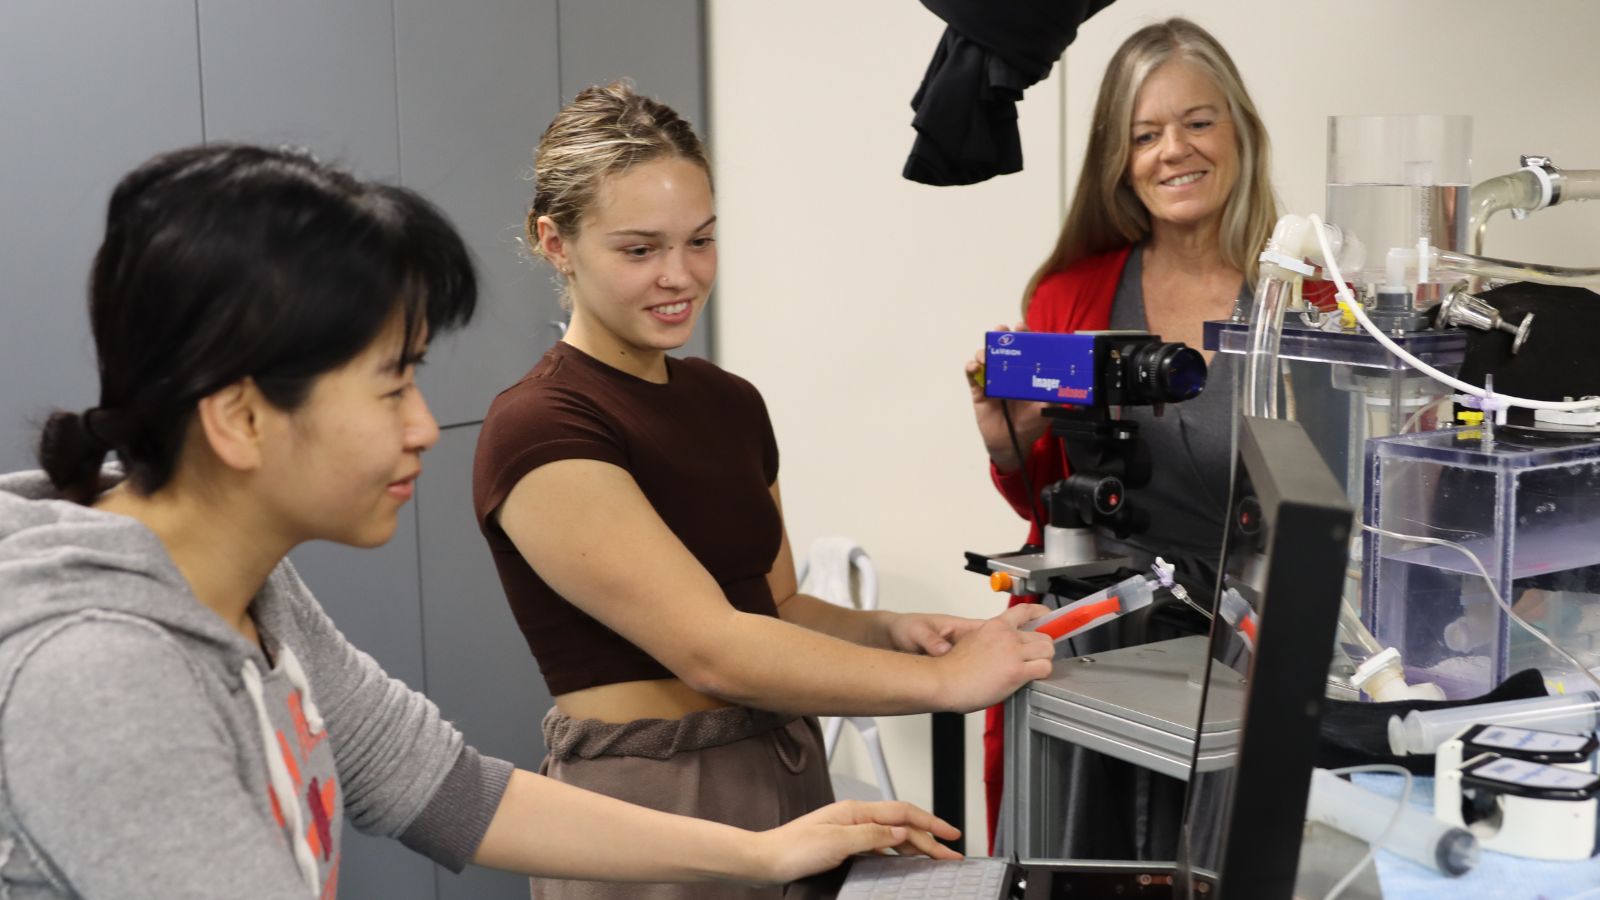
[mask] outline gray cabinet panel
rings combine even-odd
[[[638,91],[667,103],[696,126],[705,138],[704,21],[702,0],[560,0],[562,101],[568,101],[586,86],[606,83],[624,77],[632,78]]]
[[[561,61],[561,96],[565,103],[588,85],[608,83],[622,77],[632,78],[639,93],[664,101],[694,125],[702,140],[709,142],[705,74],[705,13],[703,0],[560,0]],[[710,357],[715,303],[705,309],[690,341],[672,355]]]
[[[446,4],[428,0],[395,0],[401,147],[404,183],[433,199],[451,216],[478,258],[481,276],[479,313],[469,329],[437,341],[418,380],[442,425],[448,426],[481,420],[495,394],[526,372],[557,336],[546,324],[560,314],[547,269],[528,262],[519,239],[531,194],[532,149],[560,104],[555,0],[491,0],[470,4]]]
[[[438,445],[426,456],[427,474],[418,483],[418,495],[425,652],[429,695],[482,753],[514,761],[521,768],[536,769],[544,754],[539,721],[552,703],[546,686],[507,605],[488,547],[475,522],[471,496],[472,464],[479,428],[475,425],[445,430]],[[440,898],[524,900],[528,891],[526,878],[471,868],[457,877],[441,870],[438,882]]]
[[[124,173],[156,152],[200,141],[202,134],[193,0],[152,0],[133,5],[122,0],[86,0],[64,5],[55,0],[8,0],[0,5],[0,202],[0,436],[0,472],[33,466],[34,425],[54,406],[80,411],[98,401],[98,388],[87,316],[86,282],[92,257],[103,236],[105,211],[112,187]]]
[[[278,0],[269,4],[244,0],[202,0],[199,4],[200,40],[207,139],[299,144],[311,148],[321,159],[341,162],[365,176],[393,180],[401,175],[397,131],[394,31],[390,0]]]

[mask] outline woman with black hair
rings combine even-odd
[[[90,284],[90,314],[101,376],[101,404],[83,414],[55,413],[44,427],[39,454],[44,469],[0,478],[0,895],[48,898],[333,897],[344,817],[366,832],[392,836],[456,871],[468,862],[557,878],[781,882],[837,864],[846,854],[895,846],[943,855],[927,832],[953,837],[954,829],[905,804],[832,805],[780,829],[757,833],[630,806],[479,756],[426,698],[393,679],[341,636],[284,557],[296,545],[315,538],[368,547],[388,541],[439,430],[413,380],[429,338],[469,320],[477,296],[470,256],[453,228],[433,206],[406,189],[367,183],[294,152],[217,144],[156,156],[116,187]],[[123,466],[101,469],[110,450]]]

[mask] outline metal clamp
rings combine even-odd
[[[1560,170],[1547,155],[1519,155],[1521,168],[1533,173],[1540,183],[1541,193],[1540,202],[1531,208],[1511,209],[1514,219],[1523,219],[1532,212],[1555,205],[1560,202],[1564,178]]]

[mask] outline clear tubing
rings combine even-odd
[[[1537,208],[1541,202],[1541,187],[1536,175],[1525,169],[1496,177],[1474,186],[1471,191],[1469,204],[1471,209],[1469,223],[1472,253],[1481,257],[1488,222],[1491,216],[1500,211],[1521,209],[1530,210]]]
[[[1243,408],[1243,414],[1269,418],[1277,418],[1278,357],[1283,317],[1293,294],[1293,281],[1275,266],[1263,265],[1259,276],[1251,318]]]
[[[1453,878],[1469,871],[1479,860],[1479,846],[1476,837],[1465,829],[1437,820],[1429,813],[1408,803],[1400,808],[1396,819],[1396,799],[1366,790],[1341,778],[1325,769],[1313,769],[1306,817],[1375,845],[1382,837],[1382,848]]]
[[[1558,176],[1560,191],[1559,203],[1600,199],[1600,170],[1564,170]]]
[[[1512,725],[1523,728],[1579,733],[1595,732],[1600,714],[1600,694],[1591,691],[1578,693],[1429,710],[1412,710],[1403,717],[1391,716],[1388,725],[1388,735],[1392,752],[1397,755],[1429,755],[1467,726],[1478,723]]]
[[[1341,601],[1338,628],[1339,640],[1346,645],[1352,663],[1358,666],[1384,649],[1367,628],[1349,602]],[[1357,648],[1357,652],[1351,652],[1350,647]]]
[[[1600,170],[1558,170],[1547,176],[1555,196],[1547,202],[1544,187],[1539,176],[1528,168],[1493,178],[1474,186],[1471,191],[1469,229],[1471,233],[1472,255],[1482,256],[1484,239],[1489,219],[1496,213],[1505,210],[1521,210],[1532,211],[1568,202],[1600,199]]]
[[[1478,256],[1446,250],[1436,250],[1429,255],[1429,265],[1436,270],[1507,281],[1524,281],[1554,285],[1565,285],[1590,288],[1600,288],[1600,268],[1572,268],[1519,262]]]
[[[1279,376],[1279,350],[1283,318],[1299,276],[1276,265],[1265,263],[1261,266],[1251,315],[1242,414],[1271,418],[1278,417],[1277,392]],[[1349,647],[1358,648],[1361,658],[1351,657],[1356,665],[1382,650],[1382,646],[1348,603],[1342,603],[1339,620],[1340,641]]]

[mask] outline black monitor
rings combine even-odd
[[[1204,733],[1209,717],[1225,714],[1210,698],[1213,669],[1229,665],[1244,680],[1246,694],[1238,753],[1227,767],[1208,761],[1206,777],[1190,777],[1180,850],[1178,896],[1247,900],[1291,898],[1296,875],[1309,785],[1345,577],[1353,510],[1340,486],[1298,423],[1246,416],[1239,429],[1230,522],[1216,595],[1218,612],[1213,621],[1197,733]],[[1226,714],[1239,715],[1236,704]]]

